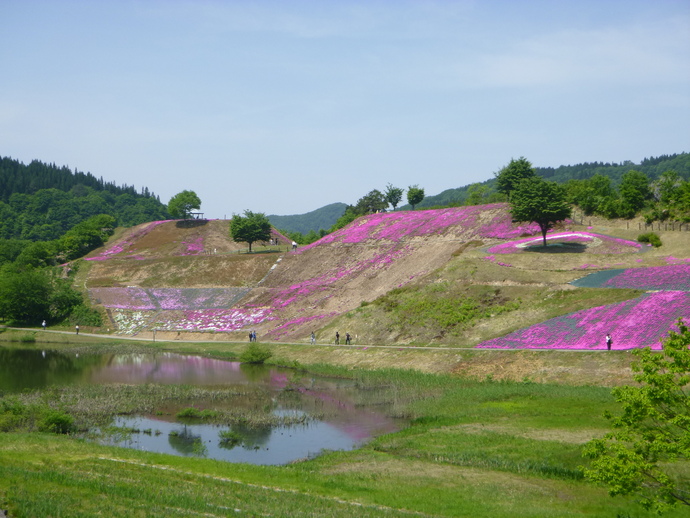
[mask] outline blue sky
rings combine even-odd
[[[269,214],[301,214],[334,202],[354,203],[371,189],[419,184],[428,195],[488,179],[513,158],[525,156],[536,166],[556,166],[590,161],[619,162],[690,150],[690,0],[468,1],[315,1],[210,1],[68,1],[0,0],[0,154],[27,163],[34,159],[87,171],[108,181],[152,189],[164,203],[184,188],[197,192],[207,217],[222,218],[248,209]]]

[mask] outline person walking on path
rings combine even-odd
[[[606,342],[607,350],[609,350],[610,352],[612,345],[612,339],[609,333],[606,336]]]
[[[75,327],[76,333],[78,336],[79,332],[79,325],[77,325]]]
[[[46,328],[47,325],[45,320],[43,320],[42,323],[42,327],[45,332]]]
[[[335,336],[335,345],[339,345],[339,342],[340,336],[338,331],[336,331]]]
[[[345,343],[346,345],[350,345],[351,343],[351,337],[349,333],[346,333],[346,339]]]
[[[315,334],[316,333],[312,332],[310,338],[310,342],[312,345],[315,344]]]

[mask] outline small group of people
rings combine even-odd
[[[257,341],[257,337],[256,332],[257,331],[253,330],[249,332],[249,341],[251,342],[255,342]]]
[[[345,339],[345,345],[350,345],[351,343],[351,336],[350,334],[346,332]],[[336,331],[335,336],[335,345],[339,345],[340,343],[340,335],[338,331]]]

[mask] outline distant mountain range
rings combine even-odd
[[[268,218],[271,224],[277,229],[306,234],[312,230],[317,232],[321,229],[329,229],[343,214],[347,206],[345,203],[333,203],[305,214],[297,215],[269,215]]]

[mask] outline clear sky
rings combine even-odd
[[[165,203],[181,189],[195,190],[208,217],[219,218],[248,210],[270,214],[301,214],[334,202],[354,203],[371,189],[419,184],[427,195],[489,179],[513,158],[524,156],[538,167],[594,162],[638,162],[646,157],[690,151],[690,0],[456,0],[308,0],[70,1],[0,0],[0,154],[28,163],[34,159],[71,167],[113,182],[152,189]]]

